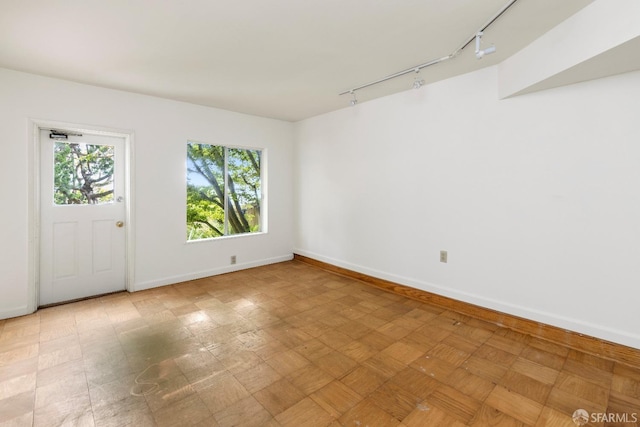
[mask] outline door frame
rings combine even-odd
[[[125,180],[124,184],[125,212],[125,291],[134,292],[133,280],[134,276],[134,243],[134,208],[134,194],[132,182],[133,172],[133,158],[134,132],[126,130],[39,119],[28,119],[28,136],[30,151],[28,162],[28,174],[30,178],[28,185],[29,206],[28,210],[29,220],[29,242],[28,301],[27,312],[32,313],[38,309],[39,303],[40,279],[40,217],[41,213],[40,200],[40,154],[41,148],[40,131],[44,129],[53,129],[77,133],[115,137],[124,139],[124,168]]]

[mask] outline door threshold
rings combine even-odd
[[[50,304],[40,305],[36,308],[39,310],[73,303],[88,300],[95,299],[110,295],[127,292],[126,290],[117,290],[119,291],[110,292],[91,296],[74,299],[53,303]]]

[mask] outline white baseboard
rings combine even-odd
[[[173,284],[194,280],[247,269],[282,262],[293,260],[293,253],[285,255],[243,263],[194,272],[168,277],[160,278],[134,284],[130,290],[131,292],[140,291]]]
[[[0,311],[0,319],[7,319],[27,315],[31,314],[34,312],[27,304],[22,306],[16,307]]]

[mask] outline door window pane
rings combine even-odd
[[[109,203],[113,201],[114,183],[113,175],[114,171],[114,147],[106,145],[94,145],[82,143],[71,143],[56,141],[54,147],[54,204],[59,205],[83,205]]]

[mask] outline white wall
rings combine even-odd
[[[640,73],[636,72],[498,101],[497,71],[494,67],[296,123],[295,176],[295,252],[388,280],[635,347],[640,349],[640,124]],[[439,263],[439,250],[449,250],[449,263]]]
[[[135,132],[133,189],[135,193],[135,244],[133,289],[137,290],[230,271],[229,256],[237,254],[238,264],[233,268],[241,268],[290,259],[292,255],[292,159],[293,127],[291,123],[239,114],[231,112],[129,93],[89,86],[0,69],[0,127],[2,131],[0,165],[1,204],[0,219],[3,229],[0,247],[0,318],[24,314],[29,304],[29,193],[30,174],[28,169],[31,146],[29,119],[40,119],[127,130]],[[207,143],[237,145],[264,148],[268,157],[267,168],[269,214],[268,233],[185,244],[186,144],[189,139]]]

